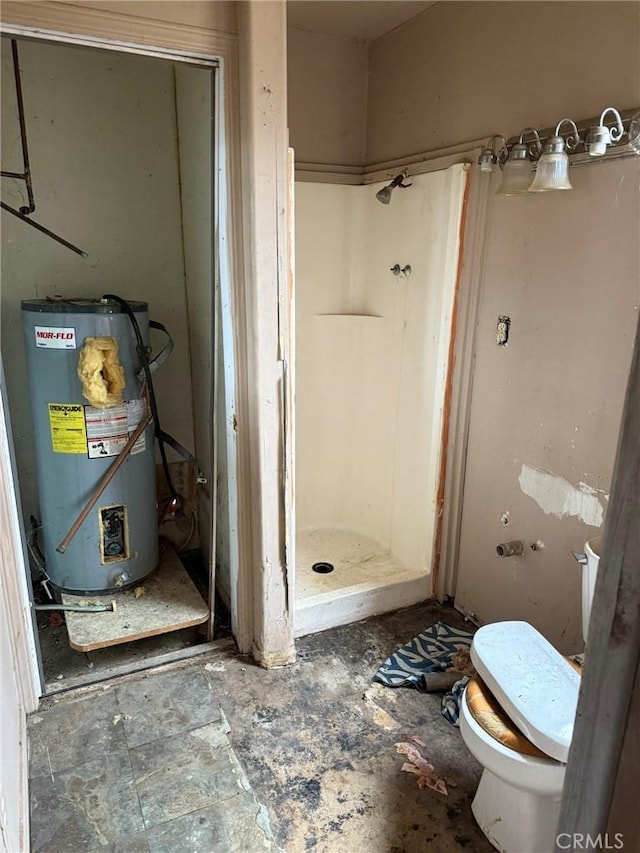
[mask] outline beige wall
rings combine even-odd
[[[19,300],[52,295],[98,297],[112,291],[126,298],[149,301],[151,317],[165,323],[177,343],[170,359],[156,374],[155,382],[163,427],[187,447],[193,448],[193,420],[179,184],[173,66],[157,60],[33,42],[20,43],[20,57],[30,156],[37,208],[34,218],[85,250],[89,257],[82,258],[3,211],[2,287],[2,350],[8,360],[7,381],[25,511],[36,514],[30,415]],[[9,42],[2,42],[3,76],[3,169],[20,170],[21,160]],[[3,199],[12,206],[20,205],[21,185],[3,179]],[[155,346],[164,343],[159,335]]]
[[[488,238],[484,257],[473,261],[484,266],[477,336],[456,603],[487,621],[516,617],[532,622],[565,652],[581,648],[580,573],[569,552],[600,532],[598,504],[605,517],[613,460],[640,293],[638,159],[573,169],[574,192],[523,198],[499,198],[491,193],[487,212]],[[527,125],[547,126],[567,115],[579,120],[599,113],[608,104],[625,110],[640,105],[640,3],[454,3],[439,4],[371,46],[367,157],[369,164],[480,138],[495,132],[514,134]],[[510,539],[544,540],[545,550],[517,559],[499,560],[494,549],[499,542]],[[495,327],[499,313],[512,316],[512,340],[506,349],[495,346]],[[557,509],[558,495],[568,495],[572,504]],[[508,512],[509,526],[501,525],[501,517]]]
[[[601,534],[606,517],[617,438],[640,303],[639,198],[640,157],[572,169],[573,191],[525,197],[493,197],[484,269],[484,289],[477,326],[476,353],[456,599],[459,608],[474,611],[484,622],[510,618],[529,620],[565,653],[581,649],[581,571],[569,552],[582,550],[585,540]],[[542,539],[545,549],[519,558],[499,559],[495,545],[513,538],[530,544]],[[495,339],[497,316],[512,317],[509,346],[497,347]]]
[[[366,141],[366,110],[368,71],[367,45],[362,41],[289,28],[287,36],[288,64],[288,101],[290,144],[294,149],[297,162],[347,165],[356,166],[364,164]]]
[[[483,280],[462,536],[460,605],[475,588],[469,602],[484,619],[527,618],[564,651],[581,649],[580,570],[568,552],[602,529],[571,514],[559,519],[523,492],[519,480],[524,461],[566,481],[593,510],[593,497],[605,510],[640,293],[638,159],[573,169],[574,192],[522,199],[491,199],[487,217],[489,235]],[[481,138],[497,132],[513,135],[527,125],[548,126],[568,114],[576,119],[593,116],[610,103],[623,110],[640,105],[640,3],[468,3],[440,2],[418,19],[371,45],[366,162],[371,164]],[[638,821],[629,787],[635,778],[633,760],[622,763],[609,830],[637,834]],[[494,544],[511,537],[545,541],[546,548],[519,561],[497,559]],[[509,313],[514,321],[510,346],[499,350],[494,342],[497,314]],[[630,715],[627,756],[638,757],[638,701],[634,701]],[[298,104],[290,101],[291,124]],[[507,510],[509,525],[500,524]]]
[[[193,405],[194,439],[193,449],[207,481],[198,491],[199,540],[205,555],[211,554],[211,537],[214,509],[211,501],[213,476],[212,451],[213,433],[212,429],[214,353],[214,318],[212,294],[214,279],[212,250],[214,237],[213,228],[212,170],[213,132],[211,117],[213,113],[213,73],[205,69],[177,64],[174,68],[176,88],[176,113],[179,156],[179,171],[189,347]],[[194,548],[198,543],[195,536],[190,545]]]
[[[409,23],[371,44],[367,137],[367,163],[375,163],[501,133],[512,136],[528,125],[546,127],[568,115],[576,120],[593,116],[610,103],[624,110],[640,105],[640,3],[628,2],[440,2]]]

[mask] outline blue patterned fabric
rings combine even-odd
[[[465,687],[470,680],[470,676],[464,676],[454,684],[450,691],[444,694],[441,701],[441,712],[444,718],[454,726],[459,726],[459,722],[460,706]]]
[[[458,650],[470,650],[473,635],[439,622],[432,627],[424,631],[388,658],[373,677],[373,680],[390,687],[408,686],[421,690],[426,690],[425,676],[429,673],[449,671],[455,669],[452,660]],[[443,695],[441,707],[443,716],[454,725],[458,725],[460,701],[465,687],[469,680],[469,676],[461,676],[460,680],[455,683],[449,692]]]

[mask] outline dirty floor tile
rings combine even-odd
[[[118,687],[116,692],[127,741],[130,748],[162,738],[185,732],[189,730],[221,719],[217,698],[213,694],[211,685],[203,672],[196,669],[187,669],[181,671],[145,676]]]
[[[242,791],[206,809],[196,811],[148,830],[150,853],[175,853],[180,850],[196,853],[229,853],[233,851],[240,853],[261,853],[278,850],[272,837],[266,809],[258,804],[253,793],[249,791]]]
[[[156,741],[131,749],[130,753],[132,766],[145,824],[147,829],[231,797],[248,786],[246,779],[231,750],[225,733],[227,729],[226,723],[214,723],[182,734]]]
[[[470,807],[482,771],[463,743],[459,731],[441,716],[441,694],[425,694],[412,689],[391,689],[370,681],[376,670],[393,651],[439,620],[456,627],[470,629],[461,616],[451,608],[428,604],[306,637],[297,642],[298,658],[292,666],[266,672],[242,659],[226,661],[225,671],[207,671],[233,728],[229,736],[258,799],[269,808],[274,838],[287,853],[310,850],[316,853],[350,853],[362,849],[370,853],[473,853],[490,853],[492,848],[475,823]],[[395,744],[410,735],[420,737],[426,744],[422,751],[439,774],[451,779],[448,796],[417,787],[415,776],[401,770],[405,758],[397,753]]]
[[[117,838],[115,842],[103,851],[103,853],[116,853],[150,853],[150,848],[145,831],[132,835],[122,835]]]
[[[40,776],[30,781],[31,813],[31,853],[78,853],[95,850],[115,844],[120,836],[138,833],[145,830],[127,751],[122,748],[110,754],[105,754],[102,758],[50,776]]]
[[[298,640],[298,659],[290,666],[266,671],[232,650],[205,664],[195,660],[173,670],[142,674],[121,685],[97,690],[81,699],[68,697],[49,704],[31,718],[33,853],[94,853],[260,853],[266,851],[329,853],[491,853],[492,848],[473,820],[471,804],[482,770],[467,750],[458,731],[440,716],[441,696],[408,689],[390,689],[370,681],[376,670],[393,651],[439,620],[460,628],[470,627],[454,609],[429,603]],[[394,745],[412,735],[424,741],[423,754],[447,780],[448,796],[417,786],[415,776],[401,770],[404,760]],[[105,764],[87,759],[115,753]],[[131,766],[122,760],[127,748]],[[111,766],[120,761],[120,773]]]
[[[127,748],[122,727],[117,722],[118,707],[114,691],[109,691],[73,700],[67,700],[47,709],[46,713],[36,713],[29,718],[30,758],[30,777],[54,774],[111,754],[121,748]]]

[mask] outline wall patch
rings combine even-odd
[[[523,463],[519,478],[520,488],[524,494],[530,497],[538,504],[545,514],[552,514],[559,518],[575,516],[581,519],[585,524],[595,527],[601,527],[603,522],[603,508],[598,491],[582,482],[576,487],[562,477],[535,467]]]

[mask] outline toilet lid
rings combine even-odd
[[[471,651],[471,658],[479,674],[509,717],[526,737],[545,754],[562,762],[566,762],[573,731],[580,682],[580,678],[571,666],[535,628],[524,622],[509,621],[490,624],[479,629],[474,636]]]

